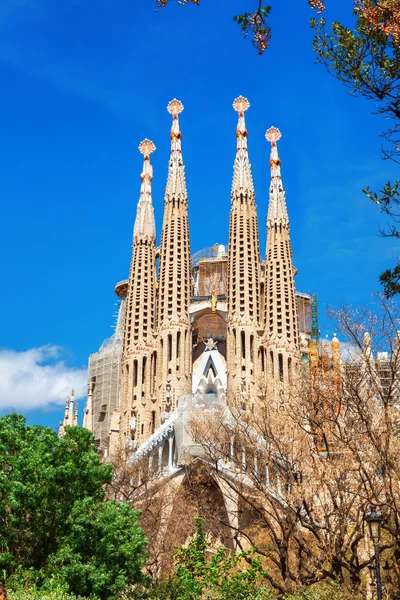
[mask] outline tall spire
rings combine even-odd
[[[140,198],[138,203],[135,223],[134,228],[134,240],[141,238],[147,238],[151,241],[155,241],[156,237],[155,221],[154,216],[154,209],[152,203],[152,195],[151,184],[153,176],[153,170],[150,161],[150,155],[157,149],[152,141],[145,139],[139,144],[139,151],[144,157],[143,167],[141,175],[141,179]]]
[[[228,300],[227,361],[228,383],[228,401],[234,403],[241,401],[245,398],[249,405],[253,406],[258,396],[256,364],[260,310],[259,291],[260,266],[258,224],[254,194],[254,187],[248,154],[247,141],[248,136],[244,114],[251,104],[241,95],[233,101],[233,108],[238,114],[236,133],[237,142],[231,196],[232,206],[230,214],[230,224],[228,250]]]
[[[58,437],[63,437],[65,433],[65,427],[70,426],[74,426],[78,425],[78,403],[75,404],[75,400],[74,389],[72,389],[71,396],[66,398],[66,402],[64,414],[64,420],[60,422],[58,433]]]
[[[293,266],[288,213],[281,177],[280,164],[277,147],[277,142],[281,137],[280,130],[272,126],[266,133],[266,138],[271,144],[270,164],[271,172],[270,193],[267,220],[267,247],[265,267],[265,293],[264,297],[265,317],[265,332],[263,342],[269,349],[266,359],[269,363],[270,379],[283,382],[291,382],[293,373],[294,363],[298,357],[299,344],[298,327],[298,320],[294,280],[295,270]]]
[[[180,130],[179,119],[178,115],[184,110],[183,103],[176,99],[172,99],[167,106],[167,110],[172,116],[172,121],[170,137],[171,141],[171,150],[169,163],[168,176],[165,194],[165,202],[171,201],[172,198],[180,197],[180,199],[187,199],[187,190],[184,169],[181,144],[182,135]]]
[[[238,112],[238,121],[236,131],[237,142],[235,162],[234,163],[234,171],[231,196],[233,202],[237,195],[245,192],[254,194],[254,187],[251,170],[251,166],[249,160],[247,143],[248,133],[246,128],[244,112],[250,107],[249,99],[240,96],[234,100],[233,105],[234,110]]]
[[[267,130],[265,138],[271,143],[270,163],[271,171],[270,194],[267,222],[280,222],[289,225],[289,220],[285,197],[285,193],[283,187],[281,175],[280,160],[278,154],[277,141],[283,136],[277,127],[271,127]]]
[[[191,297],[191,270],[188,213],[188,200],[181,145],[182,134],[180,130],[178,116],[183,110],[183,104],[174,98],[167,106],[168,112],[172,115],[171,140],[171,151],[168,168],[168,175],[165,194],[164,213],[160,251],[158,297],[158,345],[159,367],[157,385],[159,404],[163,413],[169,408],[176,409],[179,397],[183,394],[191,392],[191,372],[192,368],[190,324],[188,311]]]
[[[151,190],[151,184],[153,173],[149,155],[155,151],[154,143],[146,139],[139,144],[139,151],[144,157],[141,179],[140,196],[134,228],[132,254],[126,301],[124,336],[121,362],[122,370],[122,379],[119,406],[120,439],[122,451],[131,447],[131,442],[137,442],[129,426],[130,421],[133,415],[140,425],[140,432],[148,432],[151,427],[154,391],[151,381],[152,373],[156,359],[156,346],[154,338],[156,322],[156,253],[155,249],[156,235]],[[118,416],[113,421],[115,427],[118,423]]]

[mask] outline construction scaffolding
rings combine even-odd
[[[311,301],[312,299],[311,308],[311,338],[316,342],[317,346],[319,341],[320,335],[319,323],[318,312],[318,295],[314,293],[315,294],[311,294]]]
[[[296,300],[298,319],[299,333],[304,336],[308,338],[311,336],[312,328],[312,295],[299,292],[296,292]]]
[[[309,355],[311,368],[316,368],[319,364],[319,353],[320,349],[319,347],[320,333],[318,315],[318,294],[311,294],[312,301],[311,308],[311,319],[312,323],[311,328],[310,353]]]
[[[121,363],[123,343],[123,334],[126,304],[126,287],[123,282],[116,286],[115,290],[120,299],[119,301],[118,316],[114,334],[103,342],[98,352],[89,356],[88,380],[89,386],[92,391],[92,397],[93,431],[97,447],[108,454],[109,435],[112,413],[119,405],[119,396],[121,376]]]
[[[227,253],[225,245],[217,243],[212,246],[206,247],[199,250],[191,254],[192,267],[195,267],[199,261],[203,261],[209,259],[216,259],[224,257],[227,258]]]

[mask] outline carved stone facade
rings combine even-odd
[[[244,113],[250,106],[246,98],[240,97],[234,101],[233,107],[239,113],[236,133],[237,145],[232,186],[228,254],[228,292],[227,296],[228,312],[227,357],[228,379],[228,397],[231,402],[249,404],[253,410],[259,390],[257,383],[257,361],[259,342],[260,316],[260,267],[259,238],[253,179],[249,159],[247,142],[248,134],[245,123]]]
[[[303,293],[300,304],[295,290],[288,215],[281,177],[277,145],[280,134],[276,128],[268,129],[267,138],[271,144],[269,201],[267,227],[267,255],[264,263],[260,259],[258,223],[254,186],[248,152],[248,136],[244,112],[251,106],[246,98],[238,97],[232,105],[238,114],[232,188],[228,249],[219,243],[191,257],[188,217],[188,195],[182,151],[182,135],[178,118],[184,107],[178,100],[172,100],[166,108],[172,117],[170,155],[164,201],[164,214],[160,246],[156,249],[156,232],[152,200],[150,155],[156,149],[152,142],[146,140],[138,147],[144,159],[133,239],[131,267],[126,291],[120,385],[117,406],[111,405],[106,416],[109,429],[109,444],[98,444],[107,453],[113,454],[119,449],[128,453],[138,451],[162,431],[173,415],[194,403],[207,404],[222,401],[254,411],[268,387],[274,390],[289,380],[300,356],[300,336],[297,306],[310,308],[311,298]],[[95,432],[99,416],[96,412],[96,389],[90,381],[86,425]],[[304,340],[310,333],[302,331],[303,347],[307,346]],[[300,322],[308,322],[304,314]]]
[[[58,437],[63,437],[65,433],[65,427],[70,426],[68,427],[78,426],[78,403],[75,402],[74,393],[74,389],[72,389],[71,396],[66,398],[66,403],[64,413],[64,419],[59,423]]]
[[[164,201],[164,216],[161,240],[159,268],[158,305],[158,369],[156,377],[158,409],[157,414],[157,427],[160,422],[160,415],[176,409],[180,395],[191,393],[191,374],[192,370],[189,307],[192,290],[188,214],[188,199],[181,144],[182,136],[179,124],[179,115],[183,110],[183,104],[175,99],[168,104],[167,110],[172,115],[171,140],[171,150],[168,169],[168,176]]]
[[[151,186],[153,172],[149,157],[155,150],[154,144],[146,139],[138,147],[144,158],[141,180],[140,196],[134,228],[131,265],[128,283],[122,358],[122,381],[119,406],[120,420],[120,443],[123,448],[132,437],[137,440],[144,440],[155,430],[156,424],[155,410],[156,398],[156,390],[155,385],[157,350],[155,338],[156,332],[156,235]]]
[[[267,240],[265,270],[264,301],[264,336],[262,342],[265,355],[264,360],[267,367],[265,371],[265,380],[268,388],[268,381],[279,388],[280,384],[290,384],[294,374],[295,364],[299,357],[299,345],[298,318],[294,278],[295,272],[292,261],[292,254],[288,214],[284,190],[281,176],[280,161],[277,148],[277,141],[281,138],[281,133],[277,128],[271,127],[266,134],[267,139],[271,144],[271,153],[270,158],[271,176],[269,200],[267,219]]]

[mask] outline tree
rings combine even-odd
[[[166,478],[160,478],[156,468],[150,468],[147,457],[139,460],[128,460],[123,452],[113,458],[113,475],[112,480],[106,487],[106,498],[126,502],[140,512],[140,525],[146,534],[147,542],[147,559],[145,568],[149,576],[153,577],[169,571],[174,563],[174,555],[178,548],[186,540],[182,533],[182,524],[193,519],[186,509],[180,505],[173,513],[172,520],[167,534],[163,520],[163,516],[167,506],[174,500],[173,484]]]
[[[365,515],[371,504],[377,504],[384,517],[381,556],[388,566],[391,579],[385,587],[392,592],[391,598],[397,598],[400,587],[399,556],[400,532],[400,470],[398,458],[400,451],[399,425],[400,393],[400,344],[398,336],[399,309],[382,299],[377,307],[355,311],[345,307],[334,315],[351,351],[347,361],[341,365],[339,348],[335,340],[331,349],[322,345],[317,364],[299,366],[298,377],[291,387],[279,389],[280,402],[276,402],[275,390],[261,398],[256,413],[231,406],[229,412],[199,414],[192,423],[192,436],[205,450],[205,460],[224,482],[239,516],[232,530],[239,546],[250,545],[261,558],[268,582],[282,595],[296,593],[297,588],[336,582],[356,598],[364,593],[369,566],[374,559],[365,525]],[[376,350],[389,352],[376,358]]]
[[[126,503],[104,502],[104,485],[111,481],[112,468],[101,463],[91,433],[79,427],[67,428],[64,437],[58,438],[53,429],[39,426],[26,426],[24,417],[15,414],[0,418],[0,568],[9,577],[14,574],[17,579],[28,575],[40,589],[55,580],[66,585],[66,591],[86,596],[95,592],[98,598],[116,598],[116,591],[141,580],[140,570],[145,561],[145,536],[137,524],[138,514]]]
[[[336,21],[328,29],[326,19],[322,17],[311,19],[311,25],[315,31],[313,46],[317,56],[317,61],[324,65],[330,73],[351,90],[352,94],[373,101],[378,108],[376,112],[389,122],[389,126],[381,134],[386,144],[381,149],[382,157],[399,164],[400,158],[400,9],[398,0],[353,0],[355,27],[351,29]],[[261,56],[270,45],[272,31],[268,19],[272,9],[271,5],[263,5],[262,0],[254,3],[254,10],[233,17],[245,37],[250,36],[253,45]],[[379,192],[371,191],[369,187],[363,190],[367,196],[384,214],[388,215],[390,222],[386,228],[380,231],[381,235],[400,239],[400,232],[398,226],[400,219],[400,180],[385,183]],[[384,270],[379,279],[385,293],[388,298],[400,293],[400,261],[393,268]],[[310,7],[316,11],[317,15],[321,15],[329,4],[321,0],[307,0]],[[158,7],[165,7],[172,0],[158,0]],[[201,0],[181,0],[180,4],[193,3],[199,5]]]
[[[129,503],[122,503],[111,500],[106,502],[99,502],[90,497],[75,502],[66,523],[67,534],[61,539],[57,551],[49,557],[48,571],[57,573],[58,578],[68,581],[70,589],[83,596],[94,595],[102,600],[118,598],[120,591],[129,589],[130,584],[143,581],[141,570],[145,563],[146,556],[144,552],[146,541],[144,534],[138,526],[138,514],[130,507]]]
[[[382,157],[399,164],[400,159],[400,7],[397,0],[356,0],[354,6],[355,28],[351,29],[335,21],[328,31],[325,19],[313,20],[312,24],[315,29],[314,47],[318,62],[322,63],[333,76],[350,89],[352,94],[373,101],[377,107],[376,113],[382,116],[389,125],[381,134],[386,143],[381,149]],[[363,191],[394,223],[381,232],[384,236],[400,238],[398,227],[400,215],[400,179],[393,183],[387,182],[378,194],[367,188]],[[380,278],[386,296],[390,297],[400,292],[400,262],[394,268],[384,271]]]
[[[270,44],[272,34],[272,30],[268,20],[272,7],[271,5],[263,5],[262,0],[252,0],[253,9],[252,12],[247,12],[234,16],[233,19],[239,26],[244,37],[250,36],[251,42],[254,47],[260,55],[264,54]],[[319,14],[325,10],[324,2],[321,0],[307,0],[309,6]],[[179,4],[184,5],[190,3],[200,6],[200,0],[178,0]],[[172,0],[157,0],[157,7],[161,8],[166,6]]]
[[[190,476],[186,477],[182,485],[169,477],[160,477],[158,461],[153,461],[150,466],[148,457],[128,461],[123,454],[116,457],[113,463],[114,468],[112,482],[106,486],[106,494],[108,498],[128,501],[133,508],[140,510],[140,525],[146,535],[148,542],[147,550],[148,556],[145,568],[150,577],[164,577],[174,570],[176,553],[181,546],[186,544],[195,531],[195,518],[200,515],[211,542],[229,540],[230,530],[217,520],[216,514],[220,511],[220,506],[213,493],[215,491],[210,480],[202,468],[190,469]]]
[[[167,582],[161,582],[155,585],[152,592],[152,598],[159,600],[263,600],[273,599],[274,594],[263,585],[265,579],[260,560],[252,556],[252,552],[242,552],[228,557],[224,548],[220,548],[214,553],[210,552],[210,545],[207,540],[201,519],[197,517],[195,534],[186,547],[181,547],[176,554],[176,570]],[[244,562],[245,556],[250,564]]]

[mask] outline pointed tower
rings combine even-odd
[[[180,129],[178,116],[183,110],[183,104],[175,99],[168,103],[167,110],[172,115],[171,140],[171,148],[164,204],[164,214],[160,252],[158,298],[158,325],[159,373],[157,381],[158,395],[162,412],[176,409],[178,399],[182,394],[191,393],[191,377],[192,367],[190,325],[188,311],[191,294],[191,271],[188,214],[188,199],[181,145],[182,135]]]
[[[341,350],[341,346],[340,342],[335,333],[331,342],[332,370],[332,376],[331,380],[339,397],[342,387],[342,371]]]
[[[89,380],[88,386],[87,397],[87,401],[86,406],[84,410],[83,425],[84,428],[88,429],[93,432],[93,413],[94,415],[93,406],[93,382]]]
[[[289,219],[281,176],[280,161],[278,154],[277,142],[281,137],[280,131],[272,126],[266,133],[266,138],[271,144],[271,153],[270,158],[271,176],[267,222],[267,240],[265,270],[265,331],[263,344],[266,349],[266,356],[268,367],[267,387],[271,380],[278,382],[291,382],[293,373],[294,363],[298,357],[299,344],[298,323],[294,278],[295,272],[292,262],[292,253],[290,236]]]
[[[133,247],[127,295],[122,362],[122,381],[120,403],[120,430],[121,448],[126,450],[128,441],[135,440],[140,443],[151,434],[156,412],[156,399],[154,385],[154,374],[156,367],[156,347],[154,339],[155,325],[155,296],[156,284],[155,251],[156,232],[152,199],[151,184],[153,173],[149,155],[155,151],[154,143],[146,139],[139,146],[139,150],[144,157],[143,169],[141,175],[141,188],[133,234]],[[128,443],[128,448],[134,445]]]
[[[78,403],[75,404],[74,388],[71,392],[71,397],[66,397],[66,402],[64,414],[64,420],[60,422],[58,433],[58,437],[63,437],[65,433],[65,427],[70,426],[78,426]]]
[[[254,187],[248,153],[247,142],[248,134],[246,129],[244,113],[251,106],[245,97],[237,97],[232,106],[238,113],[238,120],[236,132],[237,142],[232,188],[228,253],[228,299],[227,354],[228,390],[228,402],[246,404],[254,402],[258,392],[257,387],[258,371],[257,367],[259,339],[258,333],[260,313],[259,294],[260,265],[258,224],[254,196]]]

